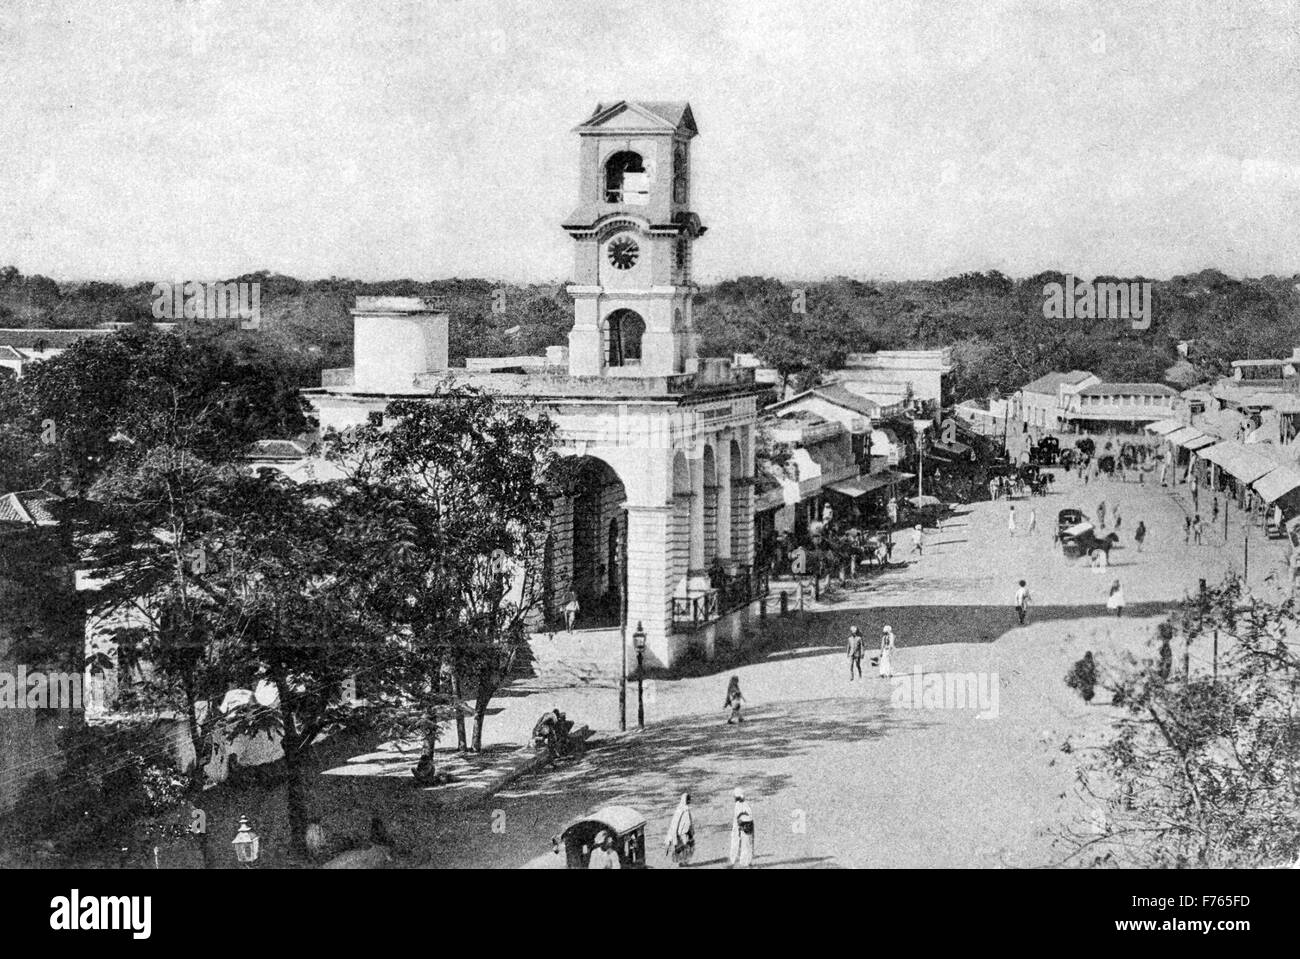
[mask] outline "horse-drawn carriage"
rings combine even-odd
[[[1060,543],[1064,556],[1068,559],[1078,559],[1086,556],[1097,566],[1108,566],[1111,549],[1119,542],[1119,536],[1113,532],[1099,538],[1092,523],[1078,509],[1066,509],[1059,512],[1055,537],[1055,541]]]
[[[1031,465],[1041,466],[1056,465],[1060,452],[1060,441],[1055,436],[1044,436],[1029,451],[1029,461]]]

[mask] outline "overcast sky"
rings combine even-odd
[[[472,0],[250,3],[210,0],[7,1],[0,9],[0,262],[63,279],[206,279],[262,268],[303,277],[564,279],[571,270],[570,242],[558,225],[576,203],[577,124],[603,99],[689,99],[702,134],[694,143],[694,199],[709,232],[696,246],[697,276],[928,278],[987,268],[1022,277],[1046,269],[1164,277],[1213,265],[1237,276],[1300,272],[1300,7],[1286,3],[925,2]]]

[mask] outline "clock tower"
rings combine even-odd
[[[598,105],[590,117],[574,129],[580,136],[579,205],[562,226],[575,241],[574,283],[567,288],[575,302],[575,322],[569,337],[570,374],[577,376],[659,377],[696,371],[698,365],[691,305],[695,289],[691,277],[692,244],[706,230],[691,210],[690,145],[697,132],[690,105],[684,102],[621,101]]]

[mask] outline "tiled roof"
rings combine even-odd
[[[1102,383],[1086,387],[1080,391],[1080,395],[1142,395],[1177,396],[1179,392],[1163,384],[1151,383]]]
[[[879,404],[837,383],[815,387],[811,392],[829,402],[868,416],[873,416],[879,413]]]
[[[246,455],[251,459],[300,459],[306,455],[306,448],[295,441],[273,439],[258,441],[252,445]]]
[[[591,116],[579,126],[597,125],[595,122],[614,109],[625,104],[652,114],[677,128],[683,127],[694,133],[698,133],[689,104],[685,101],[631,101],[624,100],[598,103]]]
[[[57,495],[43,490],[29,490],[0,495],[0,522],[17,523],[25,525],[55,525],[58,521],[49,508],[51,503],[60,499]]]

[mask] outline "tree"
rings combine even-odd
[[[361,719],[344,699],[345,685],[384,656],[385,624],[372,615],[368,599],[388,572],[392,551],[383,524],[357,509],[364,503],[325,484],[297,484],[269,469],[256,476],[241,476],[231,484],[229,522],[222,528],[223,550],[231,571],[231,588],[216,635],[226,651],[225,669],[235,687],[253,689],[265,681],[276,691],[272,706],[250,700],[230,710],[222,719],[234,735],[277,735],[286,766],[286,799],[292,847],[304,856],[309,818],[307,773],[313,749],[320,736],[348,727]]]
[[[1171,670],[1167,653],[1140,660],[1129,654],[1099,683],[1126,712],[1107,742],[1086,750],[1078,774],[1082,794],[1097,806],[1087,829],[1072,829],[1063,837],[1072,857],[1089,856],[1091,862],[1152,867],[1240,867],[1293,863],[1300,851],[1300,824],[1294,814],[1300,795],[1300,660],[1287,638],[1297,626],[1294,602],[1268,603],[1247,595],[1238,579],[1231,578],[1201,597],[1185,600],[1157,641],[1180,636],[1189,659],[1194,646],[1204,655],[1207,638],[1217,632],[1218,660],[1191,673]]]
[[[546,477],[554,458],[555,425],[544,412],[473,389],[444,382],[428,400],[391,402],[384,427],[368,426],[332,441],[330,455],[350,472],[349,479],[338,487],[358,499],[358,508],[389,529],[394,558],[370,601],[404,639],[402,669],[388,673],[392,722],[424,737],[428,757],[438,730],[437,709],[448,700],[440,690],[444,669],[449,675],[456,702],[472,684],[475,701],[471,749],[481,750],[483,725],[491,698],[507,679],[517,650],[526,638],[526,623],[541,599],[535,575],[551,507]],[[467,745],[458,724],[461,747]]]

